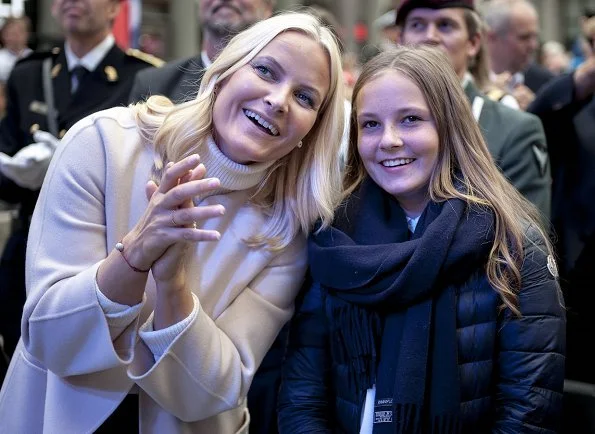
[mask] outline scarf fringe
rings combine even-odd
[[[356,390],[366,390],[372,387],[376,379],[377,361],[377,350],[378,340],[377,336],[381,336],[381,321],[378,315],[354,304],[342,302],[332,303],[327,303],[327,313],[332,318],[337,318],[336,324],[341,326],[332,331],[335,338],[332,342],[333,351],[339,356],[339,360],[349,360],[351,367],[350,372],[352,376],[351,380],[355,383]]]
[[[420,405],[410,404],[395,404],[395,434],[422,434],[422,413]]]

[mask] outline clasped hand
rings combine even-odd
[[[204,178],[206,170],[198,155],[194,154],[176,163],[169,163],[165,168],[159,185],[152,181],[147,182],[146,193],[149,202],[145,211],[136,225],[124,240],[127,258],[130,263],[141,269],[151,269],[154,278],[158,283],[182,278],[186,251],[189,245],[199,241],[215,241],[221,239],[218,231],[200,229],[200,222],[210,218],[223,215],[226,209],[221,205],[195,206],[192,199],[196,196],[212,191],[221,185],[217,178]]]

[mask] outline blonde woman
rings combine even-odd
[[[0,431],[40,433],[140,432],[145,433],[248,433],[249,418],[245,398],[253,376],[269,346],[293,310],[293,302],[306,270],[305,234],[318,218],[328,226],[340,191],[339,147],[343,121],[343,97],[339,49],[333,35],[307,14],[285,14],[261,22],[233,38],[205,74],[196,100],[175,106],[163,97],[151,97],[146,104],[107,110],[85,118],[69,131],[51,163],[33,220],[29,238],[27,271],[28,297],[23,316],[23,334],[0,396]]]
[[[535,208],[520,195],[496,168],[450,62],[441,49],[429,47],[401,48],[384,52],[366,64],[354,88],[345,201],[337,212],[332,227],[313,233],[308,244],[312,282],[293,321],[281,388],[279,419],[280,433],[342,432],[347,433],[504,433],[555,432],[561,416],[564,373],[565,317],[551,248]]]

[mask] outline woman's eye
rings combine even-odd
[[[296,95],[296,96],[299,101],[304,103],[311,107],[314,107],[314,102],[312,98],[307,94],[300,92],[299,91]]]
[[[267,67],[263,65],[253,65],[254,69],[259,73],[259,75],[267,77],[271,77],[273,75],[272,74],[271,70]]]

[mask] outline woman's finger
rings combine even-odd
[[[178,185],[170,189],[165,195],[163,199],[162,206],[165,208],[173,209],[182,206],[186,201],[191,200],[196,196],[208,193],[220,187],[220,181],[216,178],[205,178],[207,179],[194,180]]]
[[[153,195],[158,189],[158,187],[154,181],[150,180],[151,181],[148,181],[145,187],[145,191],[147,199],[148,200],[150,201]]]
[[[177,243],[207,241],[218,241],[221,237],[220,232],[213,230],[208,230],[191,227],[170,227],[161,228],[158,233],[160,243],[164,245],[171,245]]]
[[[177,226],[179,227],[184,226],[191,227],[194,223],[202,221],[207,219],[224,215],[226,209],[221,205],[211,205],[207,206],[195,206],[188,208],[183,208],[171,211],[170,217],[168,223],[172,226]]]
[[[159,187],[159,190],[162,194],[167,192],[179,184],[179,180],[188,172],[193,170],[199,165],[200,161],[198,154],[193,154],[175,163],[166,165],[162,177]]]

